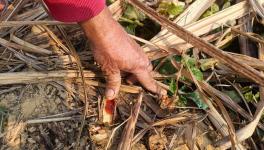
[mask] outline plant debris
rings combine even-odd
[[[126,73],[122,73],[122,83],[118,97],[114,100],[105,100],[104,95],[105,81],[99,65],[95,63],[90,47],[80,27],[75,23],[65,23],[53,20],[50,16],[42,2],[37,0],[0,0],[0,149],[83,149],[156,150],[171,149],[176,150],[203,149],[207,150],[228,149],[264,149],[264,73],[264,39],[263,0],[251,0],[247,1],[229,0],[107,0],[107,4],[113,16],[124,28],[131,37],[139,43],[152,62],[154,68],[152,73],[158,84],[168,91],[168,96],[159,97],[148,92],[139,85],[130,85],[125,82]]]

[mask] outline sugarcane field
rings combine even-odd
[[[230,150],[264,150],[264,0],[77,0],[0,0],[0,150]]]

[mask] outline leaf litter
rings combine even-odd
[[[241,149],[263,149],[263,84],[263,31],[263,7],[259,5],[262,1],[250,1],[251,6],[246,1],[224,0],[169,0],[129,0],[125,2],[117,0],[108,0],[107,4],[114,17],[124,28],[142,47],[152,62],[155,69],[153,75],[160,85],[168,90],[168,96],[160,98],[146,91],[138,85],[128,85],[123,81],[121,88],[121,92],[115,102],[116,107],[104,106],[105,102],[103,94],[105,84],[100,68],[95,62],[84,35],[79,27],[75,23],[67,24],[52,20],[39,1],[29,0],[13,0],[6,2],[6,7],[0,13],[0,62],[1,66],[0,81],[0,149],[134,149],[148,149],[152,150],[165,149],[226,149],[230,148]],[[104,124],[105,115],[104,108],[114,109],[109,124]],[[253,45],[255,53],[249,52],[248,45]]]

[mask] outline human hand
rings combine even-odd
[[[120,71],[128,72],[133,74],[131,78],[135,78],[148,90],[159,95],[159,96],[166,95],[166,90],[162,89],[156,82],[153,78],[151,74],[152,66],[144,52],[136,42],[130,38],[120,25],[113,19],[109,10],[106,7],[100,14],[93,18],[87,21],[81,22],[80,24],[84,30],[86,35],[91,42],[93,52],[95,59],[101,66],[102,70],[106,76],[107,83],[106,92],[106,99],[114,99],[118,94],[121,83],[121,78]]]

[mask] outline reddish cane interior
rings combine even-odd
[[[115,100],[106,100],[105,107],[105,111],[109,114],[114,114],[115,104]]]
[[[0,2],[0,12],[4,9],[5,5]]]

